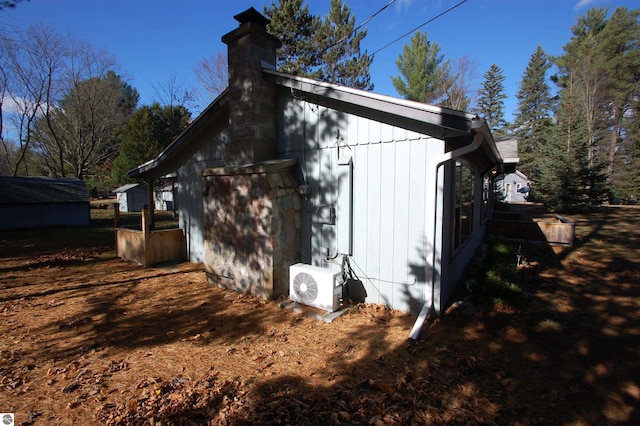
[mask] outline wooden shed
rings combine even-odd
[[[90,200],[89,191],[81,180],[73,178],[21,177],[12,177],[0,176],[0,229],[13,229],[63,225],[70,226],[85,226],[90,224]]]
[[[139,183],[134,183],[124,185],[117,188],[113,191],[116,195],[116,199],[119,204],[119,208],[121,212],[140,212],[143,206],[148,204],[147,188]]]

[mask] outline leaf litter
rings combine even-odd
[[[519,244],[517,248],[523,259],[519,277],[530,298],[522,310],[499,305],[481,305],[471,317],[454,310],[426,323],[419,341],[406,339],[416,317],[374,305],[350,304],[348,313],[330,324],[278,307],[278,301],[265,301],[208,285],[200,265],[182,264],[170,269],[155,268],[143,269],[115,258],[112,248],[61,248],[60,253],[22,254],[14,248],[10,255],[2,253],[0,288],[0,410],[16,413],[17,424],[198,425],[286,424],[383,425],[432,424],[625,424],[638,418],[638,361],[640,320],[638,276],[628,271],[637,266],[637,248],[613,252],[609,258],[589,250],[594,233],[607,230],[591,217],[579,221],[580,250]],[[637,218],[623,217],[637,239]],[[456,301],[468,297],[464,292],[455,295]]]

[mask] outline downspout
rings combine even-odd
[[[472,123],[472,129],[474,133],[473,141],[469,144],[457,149],[432,158],[427,165],[428,172],[432,173],[434,194],[434,202],[432,240],[433,242],[431,270],[431,304],[427,303],[426,291],[425,294],[425,302],[410,333],[409,338],[414,340],[418,340],[424,323],[430,317],[435,314],[434,297],[435,299],[435,270],[436,254],[435,243],[437,220],[437,200],[438,178],[438,169],[445,163],[455,158],[465,155],[474,151],[481,146],[483,139],[482,133],[479,128],[484,121],[475,119]],[[426,276],[429,277],[429,265],[427,264]]]

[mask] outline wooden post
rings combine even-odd
[[[120,217],[119,202],[118,204],[117,202],[112,204],[113,209],[114,213],[114,230],[116,242],[115,249],[116,253],[116,257],[120,257],[118,255],[118,230],[120,223]]]
[[[154,189],[153,187],[154,183],[153,179],[146,180],[147,188],[148,207],[149,211],[149,225],[150,229],[155,229],[154,210],[155,205],[154,194]]]
[[[144,268],[148,267],[150,262],[149,258],[151,254],[150,245],[150,234],[149,207],[142,207],[142,230],[143,236],[144,248],[143,259],[144,257],[143,266]]]
[[[120,223],[120,217],[119,202],[118,204],[117,202],[112,204],[114,212],[114,227],[117,228],[119,227]]]

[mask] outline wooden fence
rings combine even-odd
[[[502,217],[495,215],[498,217],[487,222],[487,233],[492,235],[501,236],[507,238],[534,241],[546,242],[550,244],[566,245],[571,246],[574,244],[575,232],[575,224],[562,216],[556,215],[554,219],[550,220],[539,220],[535,221],[531,220],[523,221],[512,218]]]
[[[142,208],[142,230],[138,230],[119,227],[119,210],[117,204],[114,207],[116,226],[116,255],[124,260],[135,262],[144,267],[148,267],[152,265],[164,262],[182,260],[186,259],[186,247],[184,235],[181,229],[150,230],[149,221],[149,212],[147,208]]]

